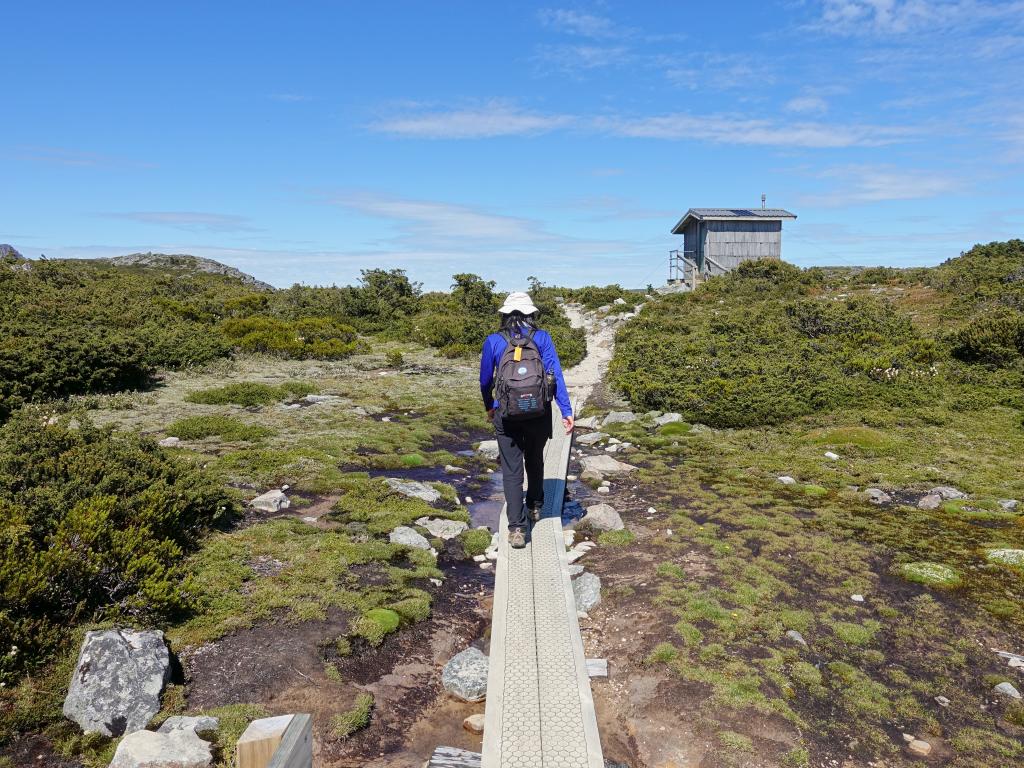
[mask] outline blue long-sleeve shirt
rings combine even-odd
[[[480,388],[485,407],[489,409],[498,407],[498,403],[493,398],[493,389],[498,365],[503,354],[508,346],[508,342],[499,332],[488,336],[483,345],[480,368]],[[572,410],[560,363],[553,340],[546,331],[538,329],[534,334],[533,339],[541,355],[546,371],[553,371],[556,382],[554,398],[564,418],[572,415]]]

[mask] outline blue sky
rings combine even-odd
[[[1,10],[0,237],[31,257],[106,256],[139,251],[185,252],[219,259],[277,285],[351,283],[367,267],[402,267],[428,288],[445,288],[454,272],[473,271],[512,290],[532,274],[553,285],[662,283],[674,222],[690,206],[756,206],[765,192],[770,206],[789,208],[800,218],[785,225],[783,255],[797,264],[934,264],[980,242],[1024,235],[1024,1],[844,0],[726,3],[242,2],[178,2],[170,3],[5,3]]]

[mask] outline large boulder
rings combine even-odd
[[[606,454],[601,455],[589,456],[581,458],[581,466],[584,473],[590,472],[600,475],[608,474],[625,473],[635,470],[636,466],[621,462]]]
[[[500,453],[497,440],[486,440],[480,442],[477,448],[477,453],[483,457],[490,460],[498,460]]]
[[[406,496],[419,499],[429,503],[433,503],[441,499],[441,494],[438,490],[419,481],[405,480],[394,478],[386,478],[385,483],[393,490]]]
[[[398,526],[390,533],[389,538],[391,543],[428,551],[432,549],[430,542],[423,536],[415,530],[406,526]]]
[[[128,734],[119,744],[109,768],[208,768],[213,761],[210,743],[199,738],[194,729],[185,728],[162,732],[141,730]]]
[[[591,432],[580,436],[575,439],[575,443],[582,445],[591,445],[602,441],[609,437],[607,433],[599,432]]]
[[[468,524],[464,522],[439,518],[433,518],[423,517],[416,520],[416,524],[426,529],[431,535],[444,540],[454,539],[469,528]]]
[[[939,486],[929,490],[929,494],[939,495],[944,500],[960,499],[966,498],[967,494],[951,486]]]
[[[681,422],[682,418],[681,414],[673,412],[669,412],[654,418],[654,424],[659,427],[671,423]]]
[[[587,613],[598,605],[601,600],[601,579],[591,572],[585,572],[572,581],[572,586],[577,610]]]
[[[488,658],[478,648],[471,647],[454,656],[444,667],[442,673],[442,682],[446,690],[454,696],[464,701],[471,702],[477,702],[483,700],[486,696],[488,671]]]
[[[610,504],[602,503],[587,507],[584,521],[593,528],[599,531],[621,530],[625,527],[620,514]]]
[[[251,508],[271,513],[286,509],[290,506],[290,501],[284,492],[278,489],[267,492],[251,500],[248,504]]]
[[[76,723],[86,732],[97,732],[109,737],[114,737],[142,729],[161,708],[160,696],[171,675],[170,655],[161,631],[104,630],[87,632],[81,648],[76,667],[63,708],[64,715]]]

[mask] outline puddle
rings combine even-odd
[[[489,476],[488,482],[477,491],[478,496],[474,496],[474,502],[469,505],[470,523],[472,527],[486,526],[493,532],[498,532],[501,511],[504,505],[504,495],[501,472],[496,472]]]

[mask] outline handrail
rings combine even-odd
[[[311,716],[307,714],[295,714],[284,733],[282,739],[267,768],[312,768],[312,735]]]

